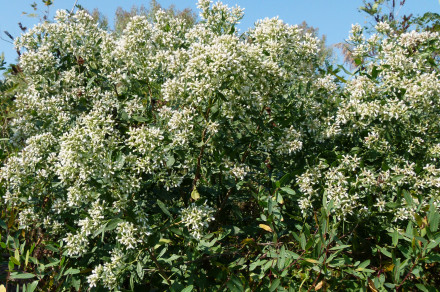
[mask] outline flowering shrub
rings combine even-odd
[[[431,272],[416,265],[438,246],[439,163],[440,143],[438,118],[439,90],[438,56],[439,40],[437,33],[409,33],[396,36],[384,22],[377,26],[377,33],[366,40],[359,26],[354,26],[350,38],[359,67],[348,82],[319,61],[319,39],[276,18],[260,20],[248,31],[241,35],[236,28],[244,10],[199,0],[201,21],[193,25],[160,10],[155,14],[153,23],[143,16],[134,16],[120,36],[102,30],[84,10],[72,15],[58,10],[54,23],[42,23],[16,40],[16,46],[25,50],[20,59],[21,75],[27,86],[16,94],[15,107],[16,117],[11,124],[11,142],[19,149],[5,160],[0,172],[4,209],[18,218],[4,227],[17,233],[15,239],[9,235],[4,245],[14,254],[9,270],[24,269],[26,273],[14,272],[12,279],[35,278],[42,290],[94,289],[121,290],[131,289],[172,290],[274,290],[330,287],[337,284],[344,289],[366,287],[400,288],[413,273],[415,283],[432,285],[426,278]],[[400,237],[411,241],[420,238],[405,262],[400,262],[398,250],[387,252],[386,238],[367,243],[372,255],[360,255],[359,239],[377,231],[381,236],[389,230],[395,248]],[[393,275],[380,280],[386,269],[380,261],[374,270],[366,268],[381,252],[393,259]],[[403,234],[399,228],[414,221],[417,226]],[[427,262],[438,270],[436,257]]]
[[[337,216],[343,218],[356,213],[356,216],[368,216],[380,214],[393,216],[393,221],[408,220],[419,203],[427,205],[431,199],[435,206],[439,206],[439,195],[437,153],[439,145],[438,126],[438,100],[440,92],[437,55],[440,43],[438,33],[418,33],[414,31],[402,34],[397,38],[386,23],[379,23],[376,28],[378,33],[366,40],[359,25],[354,25],[349,40],[353,42],[355,55],[361,66],[355,76],[347,82],[341,95],[338,107],[329,115],[328,124],[323,133],[327,141],[331,141],[336,149],[334,157],[329,162],[324,156],[309,166],[297,179],[300,191],[306,198],[302,200],[302,209],[305,213],[315,198],[321,200],[323,190],[326,194],[328,200],[334,200]],[[400,207],[395,208],[394,202]],[[373,56],[368,54],[375,51]]]

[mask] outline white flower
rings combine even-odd
[[[383,199],[379,198],[377,198],[377,203],[374,205],[380,210],[378,211],[383,212],[385,208],[386,203]]]
[[[189,207],[181,210],[181,214],[182,222],[188,229],[190,233],[195,239],[199,240],[201,239],[203,230],[208,227],[208,223],[214,220],[213,214],[215,210],[205,204],[198,207],[194,202]]]

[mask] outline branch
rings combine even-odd
[[[404,283],[410,275],[415,267],[417,265],[420,254],[417,258],[409,271],[401,282],[396,288],[396,291],[399,291],[400,288]]]
[[[70,12],[70,14],[72,14],[75,7],[76,7],[78,0],[75,0],[75,2]]]
[[[156,255],[155,257],[154,251],[152,252],[148,247],[147,249],[151,257],[159,270],[159,272],[166,281],[167,281],[168,285],[172,286],[171,285],[171,283],[162,267],[157,260]]]
[[[203,145],[201,147],[199,155],[197,159],[197,166],[194,179],[192,184],[193,186],[193,191],[196,186],[197,183],[200,178],[201,164],[201,160],[204,153],[205,145],[206,145],[205,141],[205,137],[207,130],[207,128],[206,127],[203,131],[202,136],[202,141]]]

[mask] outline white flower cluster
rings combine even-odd
[[[147,236],[150,235],[150,232],[141,227],[135,227],[134,223],[128,222],[123,222],[118,224],[117,229],[117,238],[119,243],[120,243],[128,249],[135,249],[138,243],[143,243],[141,242],[145,241]]]
[[[119,286],[118,282],[118,278],[123,270],[124,264],[124,254],[122,250],[116,248],[116,249],[112,250],[111,255],[110,261],[105,263],[104,265],[99,264],[93,269],[92,274],[88,276],[87,280],[91,288],[97,286],[100,281],[103,285],[110,290],[117,290],[118,286]]]
[[[200,240],[203,234],[204,229],[208,227],[208,223],[214,220],[213,213],[214,215],[214,209],[206,205],[206,204],[198,206],[193,202],[189,207],[181,210],[181,221],[188,229],[190,233],[195,239]]]
[[[284,133],[281,136],[281,138],[279,142],[281,144],[277,147],[277,151],[278,151],[280,155],[289,155],[293,153],[297,152],[302,149],[301,133],[298,133],[292,126],[289,128],[284,129]]]

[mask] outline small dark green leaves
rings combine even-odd
[[[2,220],[0,218],[0,227],[4,229],[5,231],[7,228],[7,227],[6,223]]]

